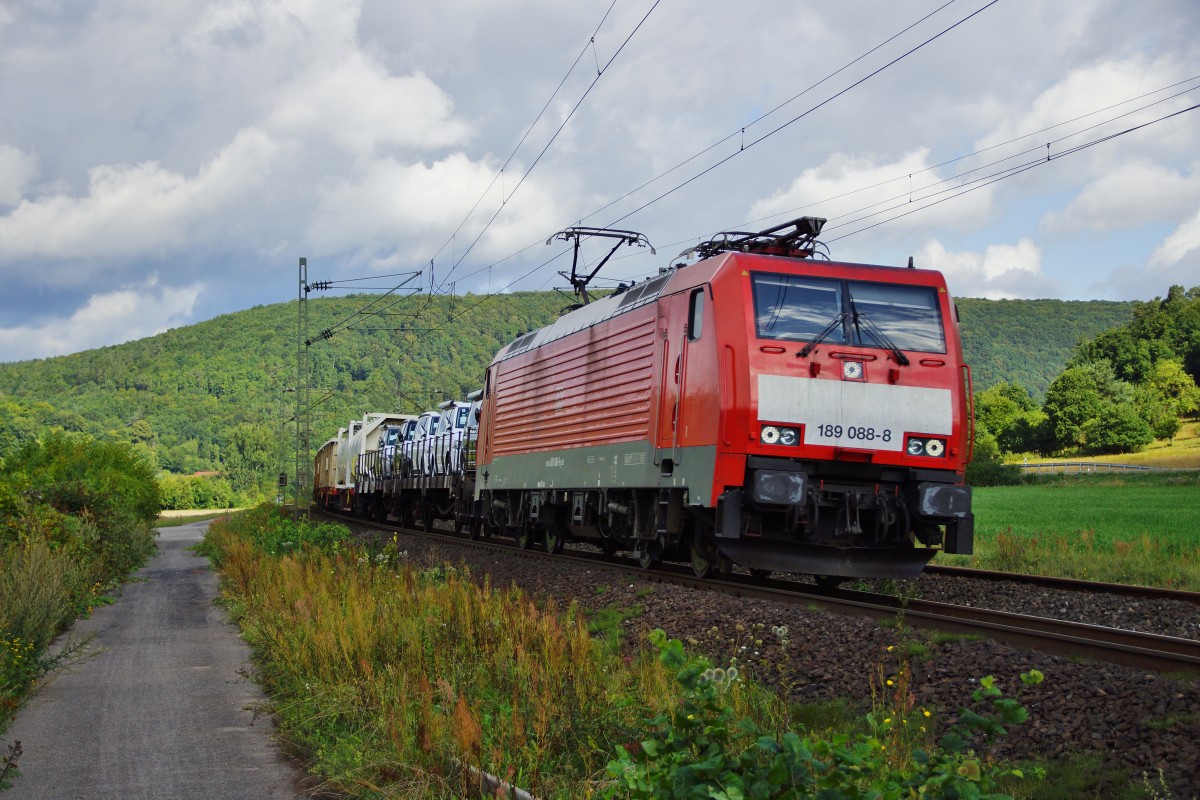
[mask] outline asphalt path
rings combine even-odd
[[[20,774],[3,800],[192,800],[298,798],[300,772],[284,758],[272,738],[271,720],[252,711],[264,698],[257,685],[239,673],[249,662],[250,652],[223,610],[214,604],[218,582],[205,560],[186,550],[202,538],[207,521],[160,530],[158,552],[125,588],[115,605],[101,607],[71,629],[73,638],[93,636],[90,656],[53,680],[21,711],[4,739],[22,741],[24,753],[19,762]]]

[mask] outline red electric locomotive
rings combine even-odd
[[[758,233],[727,233],[694,249],[700,260],[581,307],[548,326],[519,338],[498,353],[486,373],[475,485],[477,524],[513,535],[524,547],[543,537],[547,550],[558,551],[567,538],[593,542],[607,551],[629,550],[648,568],[665,556],[687,557],[699,576],[736,562],[758,573],[774,570],[837,577],[916,576],[934,552],[970,553],[974,542],[970,490],[962,481],[971,446],[970,372],[963,363],[956,311],[940,272],[814,260],[822,220],[805,218]]]

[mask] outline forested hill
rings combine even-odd
[[[296,385],[298,303],[294,301],[238,312],[133,342],[55,358],[0,365],[0,455],[41,427],[52,425],[146,444],[162,467],[174,471],[221,470],[235,478],[271,455],[270,464],[288,462],[283,456],[292,445],[295,394],[285,390]],[[491,297],[409,297],[386,309],[386,314],[367,319],[355,314],[378,296],[352,296],[308,301],[314,403],[329,395],[313,409],[312,438],[318,445],[353,417],[360,418],[367,411],[419,412],[447,397],[457,398],[477,388],[494,353],[518,335],[552,321],[569,300],[556,293],[521,293]],[[390,298],[371,307],[376,312],[396,301]],[[329,340],[319,336],[326,328],[337,331]]]
[[[130,343],[55,358],[0,365],[0,456],[41,429],[54,426],[137,443],[170,471],[220,470],[243,484],[289,460],[295,395],[284,390],[295,385],[297,302],[241,311]],[[313,411],[312,437],[319,444],[348,419],[370,411],[416,412],[478,387],[491,356],[514,337],[552,321],[569,300],[558,293],[520,293],[493,297],[412,297],[388,309],[390,315],[363,320],[353,314],[376,297],[322,298],[308,302],[315,401],[328,395]],[[1020,382],[1040,396],[1065,363],[1078,339],[1130,320],[1132,303],[959,300],[961,323],[977,391],[1002,380]],[[318,337],[325,328],[337,331],[329,340]]]
[[[1106,301],[1014,300],[993,300],[957,298],[966,361],[972,368],[975,390],[982,390],[1002,381],[1015,382],[1030,390],[1040,402],[1051,382],[1062,370],[1079,340],[1094,338],[1099,332],[1130,322],[1135,303]]]

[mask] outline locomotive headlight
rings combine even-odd
[[[783,427],[771,425],[764,425],[760,431],[760,443],[768,445],[796,446],[799,441],[799,434],[797,429],[789,427]]]
[[[912,437],[908,440],[906,451],[910,456],[919,456],[935,458],[939,458],[943,456],[945,452],[945,439]]]
[[[843,362],[843,378],[846,380],[861,380],[863,377],[863,364],[859,361],[850,361],[848,360]]]

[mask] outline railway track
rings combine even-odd
[[[442,538],[472,549],[500,551],[532,559],[552,558],[636,574],[651,582],[666,583],[785,604],[821,607],[835,613],[893,620],[902,614],[906,626],[985,637],[1011,646],[1159,672],[1200,671],[1200,641],[1063,620],[918,599],[900,599],[891,595],[840,589],[825,589],[796,581],[775,579],[760,580],[737,576],[720,579],[697,579],[687,567],[668,564],[654,570],[642,570],[631,562],[584,551],[571,551],[551,556],[539,550],[522,550],[507,541],[469,540],[443,531],[429,533],[351,518],[360,527]],[[1061,588],[1112,591],[1109,585],[941,567],[937,572],[994,580],[1012,580],[1033,585]],[[1195,593],[1161,592],[1148,588],[1116,585],[1117,592],[1143,597],[1180,595],[1189,602],[1200,602]],[[346,517],[330,515],[344,522]]]
[[[1008,582],[1054,589],[1102,593],[1134,598],[1168,599],[1200,605],[1200,592],[1113,583],[1108,583],[1078,579],[1035,575],[930,564],[925,569],[926,574]]]

